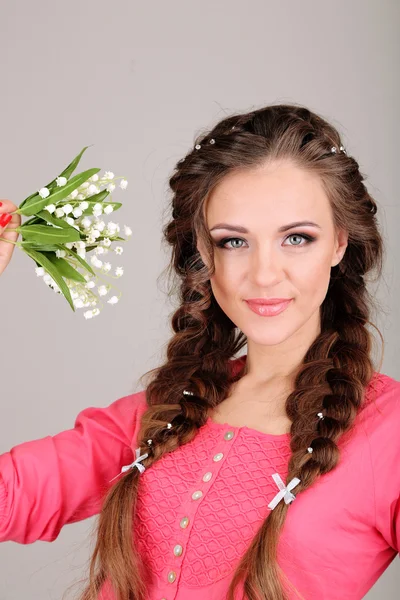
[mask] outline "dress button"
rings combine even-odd
[[[175,556],[179,556],[181,555],[183,551],[183,547],[179,544],[174,547],[173,552]]]
[[[233,431],[229,431],[224,434],[224,439],[228,441],[232,439],[234,437],[234,433]]]
[[[173,583],[175,581],[176,577],[176,573],[174,571],[170,571],[168,574],[168,582]]]
[[[204,474],[202,479],[204,482],[208,482],[212,477],[212,473],[210,472],[208,472]]]
[[[192,494],[192,498],[193,500],[197,500],[202,497],[203,493],[201,490],[199,490],[197,491]]]
[[[224,456],[223,453],[217,453],[213,458],[213,459],[215,462],[220,461],[223,457]]]
[[[187,517],[183,517],[185,518],[182,518],[180,522],[180,526],[181,528],[185,528],[187,527],[189,523],[189,518]]]

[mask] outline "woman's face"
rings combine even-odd
[[[277,345],[294,336],[299,343],[312,332],[311,338],[320,332],[319,309],[326,295],[330,278],[331,268],[341,261],[347,245],[347,236],[346,232],[335,233],[330,204],[318,177],[287,162],[281,162],[250,172],[242,172],[228,175],[212,192],[205,207],[207,224],[215,244],[215,272],[210,281],[214,296],[221,308],[242,332],[256,345]],[[272,317],[260,316],[250,309],[244,299],[275,297],[293,299],[282,313]],[[299,221],[312,222],[316,225],[288,226]],[[197,247],[206,263],[200,239]],[[233,227],[220,226],[221,222]]]

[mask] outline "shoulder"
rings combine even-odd
[[[400,424],[400,381],[384,373],[375,373],[366,391],[366,401],[364,410],[362,412],[364,429],[369,437],[374,437],[378,439],[388,434],[397,432]],[[400,445],[400,435],[399,437],[399,447]]]

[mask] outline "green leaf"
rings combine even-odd
[[[60,178],[62,176],[67,178],[68,180],[78,165],[83,154],[86,150],[88,148],[92,146],[93,144],[91,146],[87,146],[83,148],[81,152],[77,155],[64,171],[60,174]]]
[[[46,245],[28,241],[23,241],[19,243],[25,248],[32,249],[40,251],[54,251],[54,252],[59,249],[59,246],[55,244],[53,245],[50,244]]]
[[[84,183],[92,176],[100,171],[100,169],[94,168],[85,171],[72,177],[65,186],[58,188],[47,197],[43,199],[41,196],[36,197],[25,203],[23,207],[17,210],[18,213],[26,216],[30,216],[39,213],[47,204],[56,204],[65,198],[75,189]]]
[[[62,276],[68,279],[82,283],[86,283],[85,278],[63,258],[58,258],[54,253],[50,252],[44,252],[43,254],[52,262]]]
[[[75,252],[71,249],[65,247],[61,245],[60,244],[58,248],[64,250],[69,254],[75,258],[88,272],[94,276],[96,275],[96,274],[88,263]]]
[[[55,244],[79,241],[80,239],[80,233],[75,228],[71,227],[68,229],[58,229],[51,226],[43,225],[29,225],[27,226],[15,228],[21,235],[24,240],[31,241],[40,244],[49,244],[57,243]]]
[[[79,163],[82,156],[86,149],[91,146],[86,146],[73,160],[60,175],[68,179],[75,169]],[[39,196],[37,191],[29,196],[20,203],[19,208],[21,208],[34,197]],[[56,185],[56,178],[49,183],[45,186],[51,191]]]
[[[64,220],[58,218],[54,216],[46,210],[44,210],[39,212],[36,216],[45,221],[53,224],[59,227],[66,229],[75,229]],[[25,224],[21,226],[24,227]]]
[[[75,313],[75,307],[68,287],[63,278],[57,269],[53,264],[47,257],[46,255],[41,252],[26,248],[21,249],[29,256],[38,264],[44,268],[51,277],[52,277],[59,287],[64,296],[69,303]]]

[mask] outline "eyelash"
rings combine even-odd
[[[315,241],[316,239],[315,237],[304,233],[296,233],[292,234],[289,234],[286,239],[295,236],[301,237],[307,241],[304,244],[292,245],[292,247],[297,247],[295,246],[303,247]],[[245,241],[240,238],[234,237],[230,237],[228,238],[224,238],[218,242],[216,242],[216,246],[224,250],[232,251],[233,250],[239,250],[242,248],[224,248],[225,244],[233,240]]]

